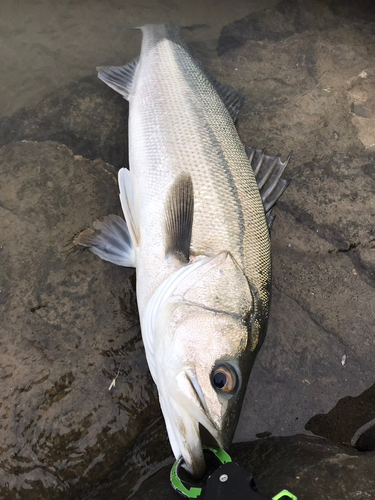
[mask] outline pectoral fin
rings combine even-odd
[[[192,180],[190,174],[183,174],[175,181],[170,190],[167,202],[165,217],[166,249],[166,254],[174,253],[181,257],[186,261],[189,260],[192,231],[194,208],[194,197]]]
[[[80,246],[88,248],[95,254],[102,259],[117,265],[128,267],[135,267],[136,261],[135,252],[128,229],[126,222],[119,216],[111,214],[93,223],[94,229],[86,229],[73,238],[72,242],[74,246]]]

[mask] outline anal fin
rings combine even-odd
[[[120,266],[129,267],[135,267],[136,263],[135,249],[132,243],[126,222],[119,216],[111,214],[93,223],[94,229],[86,229],[74,237],[72,241],[73,246],[79,246],[89,248],[95,254],[104,260]]]
[[[281,177],[292,155],[292,151],[284,162],[281,161],[280,156],[268,156],[265,149],[261,150],[251,147],[245,146],[246,153],[253,169],[261,196],[269,228],[270,229],[275,218],[271,213],[274,206],[290,183],[290,180],[281,179]]]
[[[191,239],[192,235],[193,218],[194,210],[194,197],[192,180],[190,174],[185,173],[178,177],[172,186],[170,190],[167,202],[165,218],[166,248],[166,254],[174,253],[181,258],[182,257],[185,261],[189,261]]]

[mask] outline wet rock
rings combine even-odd
[[[118,268],[102,261],[89,252],[78,253],[66,258],[64,246],[74,234],[88,225],[93,219],[111,212],[120,213],[114,169],[101,161],[90,162],[74,155],[67,147],[50,142],[41,143],[24,142],[10,144],[0,149],[0,204],[1,264],[0,268],[1,300],[0,372],[1,386],[0,403],[1,415],[0,438],[0,497],[6,499],[77,499],[89,494],[98,485],[104,486],[109,475],[113,483],[124,471],[123,460],[139,448],[137,438],[161,418],[156,393],[150,377],[142,346],[135,297],[135,272],[130,269]],[[139,462],[145,463],[142,473],[147,469],[148,450],[140,460],[139,455],[132,456],[132,475],[128,480],[133,486],[139,475]],[[113,378],[117,384],[108,391]]]
[[[127,150],[128,150],[127,133],[128,103],[118,94],[108,87],[93,75],[67,85],[54,92],[33,107],[22,109],[11,116],[0,119],[0,146],[13,141],[29,140],[38,141],[45,141],[50,140],[65,144],[76,154],[92,160],[99,158],[117,168],[128,165]]]
[[[375,489],[375,480],[373,472],[375,465],[375,452],[361,453],[354,450],[338,446],[320,438],[298,435],[290,437],[277,437],[260,440],[254,442],[237,444],[232,447],[231,455],[232,459],[251,472],[254,478],[259,491],[271,498],[283,489],[287,489],[302,500],[342,500],[346,498],[355,498],[359,500],[369,500],[374,497]],[[144,483],[136,494],[132,496],[132,500],[150,500],[156,498],[162,498],[166,500],[176,500],[180,498],[172,489],[169,483],[170,465],[162,469]]]
[[[107,475],[104,481],[82,499],[86,500],[102,500],[106,498],[113,500],[125,500],[129,498],[138,490],[140,485],[148,478],[157,473],[164,464],[168,464],[172,465],[174,461],[165,428],[164,420],[161,416],[142,431],[135,443],[122,458],[122,466]]]

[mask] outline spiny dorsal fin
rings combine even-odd
[[[253,169],[263,203],[269,229],[270,229],[275,218],[271,213],[274,206],[290,183],[290,180],[280,179],[292,155],[292,151],[288,156],[285,162],[281,162],[280,155],[276,156],[269,156],[265,154],[266,149],[260,150],[245,145],[245,149],[251,165]]]
[[[111,214],[100,220],[96,220],[93,224],[95,231],[89,228],[84,230],[73,238],[72,243],[74,247],[79,246],[89,248],[91,251],[102,259],[117,265],[128,267],[135,267],[136,261],[134,245],[133,247],[126,222],[117,215]]]
[[[97,67],[98,75],[99,79],[100,79],[110,87],[121,94],[125,99],[129,99],[129,95],[131,91],[133,83],[134,76],[139,62],[139,56],[124,66],[107,66]]]
[[[173,184],[168,195],[165,218],[166,246],[166,254],[171,253],[175,253],[182,257],[187,261],[189,260],[191,238],[192,234],[194,207],[194,197],[192,180],[190,174],[185,173],[180,175]]]
[[[244,97],[232,87],[228,85],[224,85],[212,77],[210,79],[216,90],[220,96],[229,112],[232,118],[234,123],[236,122],[238,115],[240,109],[244,101]]]

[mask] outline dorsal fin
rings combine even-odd
[[[128,100],[132,88],[134,77],[139,61],[139,56],[124,66],[107,66],[97,67],[98,75],[99,79],[100,79],[110,87],[121,94],[124,98]]]
[[[177,178],[170,189],[167,201],[165,219],[166,245],[166,254],[174,253],[185,260],[189,261],[190,248],[192,231],[194,208],[194,197],[192,180],[190,174],[184,173]]]
[[[265,155],[266,149],[260,150],[245,145],[245,149],[251,165],[253,169],[263,203],[266,216],[269,228],[270,229],[275,218],[271,213],[274,206],[278,200],[290,183],[290,180],[280,179],[292,155],[292,151],[288,156],[285,162],[281,162],[280,155],[274,156]]]
[[[236,122],[238,115],[240,109],[244,101],[244,97],[241,93],[237,92],[234,88],[228,85],[224,85],[212,77],[211,76],[211,81],[224,103],[230,114],[232,118],[234,123]]]

